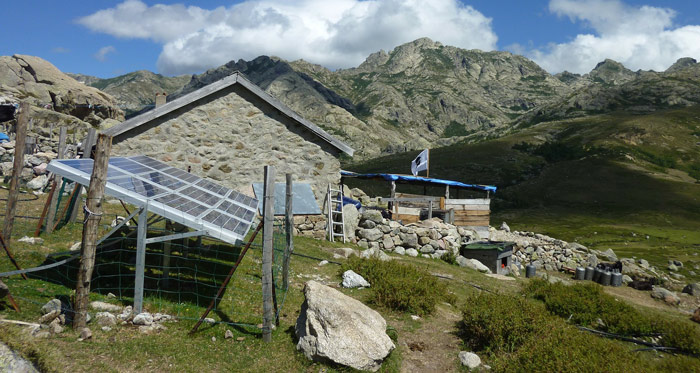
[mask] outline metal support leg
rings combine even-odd
[[[135,277],[134,300],[134,313],[137,314],[141,313],[143,309],[143,294],[144,288],[145,266],[146,243],[147,227],[147,206],[141,210],[139,214],[137,232],[137,245],[136,260]]]

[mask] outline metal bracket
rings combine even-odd
[[[132,212],[132,213],[121,222],[111,229],[110,231],[97,241],[96,246],[99,246],[102,242],[108,238],[128,222],[139,213],[143,207],[141,207]]]
[[[199,231],[194,231],[190,232],[174,234],[166,236],[155,237],[151,238],[145,239],[145,243],[148,244],[165,241],[168,241],[183,238],[206,235],[208,231],[201,230],[197,230]]]

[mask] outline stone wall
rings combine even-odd
[[[112,155],[128,156],[142,154],[161,160],[175,167],[186,170],[191,165],[191,172],[199,176],[210,178],[246,194],[253,195],[251,182],[263,182],[263,165],[275,165],[277,173],[277,182],[284,182],[285,173],[293,173],[295,183],[310,183],[320,206],[322,206],[328,182],[338,183],[340,164],[337,156],[339,151],[294,121],[279,113],[268,104],[237,84],[191,104],[184,108],[116,137],[113,142]]]

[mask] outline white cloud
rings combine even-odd
[[[112,46],[106,46],[101,48],[92,56],[96,59],[101,62],[104,62],[107,58],[108,54],[116,52],[116,49]]]
[[[251,59],[261,55],[275,55],[290,60],[303,59],[332,68],[357,67],[369,54],[382,49],[388,50],[400,44],[426,36],[446,44],[469,49],[494,50],[498,39],[492,29],[491,20],[473,8],[462,4],[459,0],[317,0],[302,0],[293,2],[284,0],[248,0],[230,7],[208,10],[193,6],[158,4],[150,7],[138,0],[127,0],[113,8],[101,10],[76,21],[92,30],[119,37],[148,39],[164,44],[158,62],[159,71],[168,74],[190,73],[221,65],[233,59]]]
[[[544,48],[529,51],[528,56],[552,74],[565,70],[578,73],[587,73],[606,58],[616,60],[632,70],[638,69],[663,71],[681,57],[692,57],[700,59],[700,26],[691,25],[679,27],[672,23],[676,13],[673,9],[645,6],[635,7],[627,5],[618,0],[550,0],[549,10],[559,16],[566,16],[573,22],[582,22],[595,32],[588,34],[580,34],[568,43],[551,44]]]

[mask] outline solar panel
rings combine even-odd
[[[310,184],[302,183],[294,183],[292,187],[292,202],[294,215],[313,215],[322,214],[319,207]],[[274,215],[285,215],[286,183],[275,183],[275,198]],[[260,199],[258,206],[258,210],[262,212],[262,199],[264,191],[263,183],[253,183],[254,194]],[[251,198],[246,196],[242,197]]]
[[[233,243],[244,238],[252,223],[258,204],[257,200],[211,181],[170,166],[160,161],[144,156],[114,157],[109,160],[105,193],[140,207],[147,206],[148,210],[171,220],[185,225],[193,229],[206,231],[209,236]],[[87,186],[90,178],[93,166],[93,159],[52,160],[46,169],[61,176]]]

